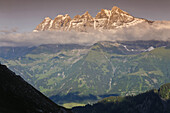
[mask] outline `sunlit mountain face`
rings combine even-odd
[[[61,30],[64,31],[69,31],[73,30],[80,31],[84,32],[89,30],[98,30],[100,31],[105,29],[107,30],[124,27],[127,27],[135,25],[139,23],[145,22],[149,22],[148,20],[136,18],[132,16],[126,12],[115,6],[110,10],[104,9],[102,9],[100,13],[99,11],[96,16],[96,17],[93,18],[89,13],[88,11],[84,13],[84,14],[80,16],[80,15],[75,16],[73,19],[67,14],[63,16],[64,15],[59,15],[53,20],[48,17],[46,17],[42,23],[38,25],[34,31],[34,32],[50,30],[51,31]],[[151,21],[150,23],[152,23]]]

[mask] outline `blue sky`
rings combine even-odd
[[[123,10],[127,11],[127,12],[136,17],[145,18],[151,20],[170,20],[170,13],[169,15],[170,7],[170,0],[0,0],[0,31],[9,31],[14,32],[12,31],[23,32],[30,32],[47,16],[51,17],[52,19],[56,17],[59,14],[68,14],[73,18],[75,15],[80,14],[80,15],[87,11],[93,16],[94,16],[102,9],[110,9],[114,6],[117,6]]]

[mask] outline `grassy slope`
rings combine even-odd
[[[170,82],[169,74],[170,68],[170,49],[163,48],[158,48],[152,51],[134,55],[124,55],[122,48],[112,47],[103,48],[100,44],[97,44],[92,47],[88,53],[86,52],[89,50],[82,49],[66,50],[56,51],[53,49],[54,52],[48,53],[44,53],[38,54],[38,50],[31,54],[27,54],[26,56],[19,58],[15,60],[0,60],[9,66],[9,68],[19,74],[26,80],[42,92],[48,96],[59,94],[61,96],[71,93],[76,93],[76,96],[87,96],[90,94],[100,97],[100,96],[110,94],[115,94],[126,95],[137,94],[153,88],[157,88],[162,84]],[[42,52],[43,48],[40,49]]]
[[[66,103],[62,105],[64,107],[70,109],[77,106],[85,106],[85,104],[77,103]]]

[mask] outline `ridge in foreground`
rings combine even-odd
[[[70,111],[64,108],[59,106],[54,103],[49,99],[33,87],[26,82],[19,76],[15,75],[15,73],[11,71],[5,66],[0,64],[0,113],[64,113],[71,113]]]

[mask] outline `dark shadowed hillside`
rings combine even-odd
[[[0,113],[67,113],[71,112],[67,110],[66,109],[59,106],[54,103],[49,99],[26,82],[19,76],[16,75],[5,66],[4,65],[0,65]]]
[[[76,113],[170,113],[170,83],[162,86],[161,87],[159,90],[152,90],[145,93],[140,94],[136,96],[119,97],[109,97],[104,99],[93,105],[87,105],[84,107],[79,107],[73,108],[73,111]]]

